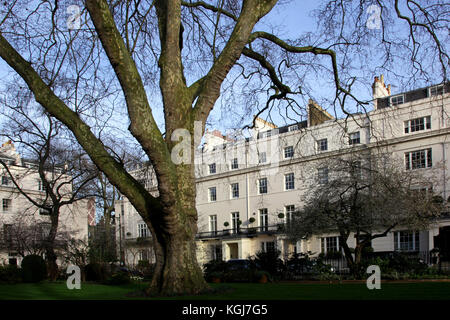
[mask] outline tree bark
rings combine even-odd
[[[164,176],[158,178],[158,189],[166,192],[166,198],[171,200],[163,203],[161,212],[152,212],[150,221],[146,221],[152,233],[156,256],[156,264],[154,276],[147,291],[148,294],[175,295],[184,294],[196,294],[207,291],[209,287],[204,279],[202,271],[197,262],[195,236],[197,232],[197,212],[195,204],[195,194],[196,194],[194,173],[191,165],[179,165],[174,173],[177,177],[177,181],[174,187],[172,180],[166,180]]]
[[[58,277],[58,273],[59,271],[57,263],[57,256],[54,249],[56,236],[58,227],[58,220],[59,214],[58,209],[54,210],[51,215],[51,226],[49,234],[45,240],[45,259],[47,267],[47,271],[48,277],[50,281],[56,281]]]
[[[156,234],[155,251],[157,255],[155,273],[151,282],[147,290],[147,294],[152,295],[168,295],[197,294],[208,291],[209,287],[204,279],[202,271],[197,263],[196,254],[196,246],[194,237],[187,239],[182,233],[185,226],[179,226],[173,234],[170,235]],[[175,232],[179,229],[180,233]]]

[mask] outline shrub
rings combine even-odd
[[[405,273],[409,272],[414,273],[419,273],[417,274],[423,273],[427,270],[428,266],[424,263],[417,257],[413,257],[403,253],[395,253],[389,260],[389,267],[401,273]]]
[[[129,274],[126,272],[120,271],[118,272],[113,274],[110,278],[105,281],[104,280],[104,284],[109,285],[122,285],[127,284],[131,282]]]
[[[22,270],[15,265],[3,265],[5,266],[0,266],[0,283],[7,284],[13,284],[21,282],[22,278],[21,271]]]
[[[261,271],[256,271],[253,276],[253,281],[259,282],[262,283],[268,282],[272,281],[272,277],[271,276],[268,272],[260,270]]]
[[[284,262],[279,258],[280,252],[279,250],[270,250],[266,252],[263,251],[257,252],[254,262],[263,270],[269,273],[273,277],[279,276],[281,274],[285,271]]]
[[[147,260],[139,260],[136,268],[138,274],[134,274],[136,275],[141,276],[146,280],[150,280],[153,277],[154,271],[155,266],[152,264]]]
[[[208,282],[219,283],[225,280],[224,273],[222,272],[211,272],[209,275],[209,277]]]
[[[203,270],[206,281],[210,282],[215,278],[220,275],[220,279],[224,280],[225,276],[224,276],[227,271],[227,263],[223,261],[219,260],[212,260],[210,261],[204,265]]]
[[[321,273],[317,276],[317,280],[322,281],[326,281],[341,280],[341,277],[338,275],[334,273],[330,272],[331,273]]]
[[[41,256],[37,255],[27,255],[22,261],[21,268],[22,266],[22,277],[24,282],[39,282],[47,278],[47,269],[46,264],[44,260]]]
[[[230,270],[226,271],[223,275],[223,281],[226,282],[252,282],[254,278],[254,276],[255,270],[251,269],[246,269],[248,270]]]
[[[310,259],[308,254],[299,253],[296,253],[292,255],[292,256],[287,262],[286,264],[287,270],[290,276],[298,274],[312,273],[314,270],[315,261],[314,261]]]
[[[109,273],[105,266],[103,264],[97,263],[91,263],[85,266],[85,272],[86,280],[89,281],[93,281],[95,282],[104,281],[109,278]]]

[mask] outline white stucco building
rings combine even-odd
[[[450,149],[450,84],[439,85],[392,95],[382,76],[375,78],[373,86],[373,110],[366,113],[355,114],[346,119],[336,119],[311,100],[308,106],[308,119],[282,127],[278,127],[261,119],[257,119],[250,138],[231,139],[216,131],[206,133],[204,146],[195,156],[196,161],[198,228],[198,258],[201,263],[217,258],[226,260],[236,258],[245,259],[259,251],[276,247],[285,258],[294,252],[311,252],[315,254],[339,249],[337,233],[317,235],[294,244],[287,241],[280,227],[293,210],[302,206],[302,198],[312,185],[328,177],[327,161],[350,152],[387,153],[398,159],[406,170],[421,170],[425,176],[430,176],[430,184],[426,186],[447,200],[450,195],[449,163]],[[428,251],[436,247],[439,240],[442,250],[449,250],[450,218],[443,218],[434,222],[428,230],[410,231],[399,228],[371,243],[375,251],[387,251],[401,250]],[[126,199],[119,203],[116,212],[125,212],[122,221],[122,239],[143,236],[143,222]],[[355,238],[349,237],[350,247]],[[152,188],[157,192],[153,181]]]
[[[0,174],[1,178],[0,191],[1,204],[0,211],[0,232],[1,236],[0,243],[0,264],[20,264],[24,255],[34,253],[35,243],[43,240],[50,227],[50,219],[47,213],[32,204],[15,186],[9,174],[4,167],[0,164]],[[7,164],[8,168],[21,188],[30,198],[40,201],[45,197],[44,186],[36,169],[36,163],[22,159],[10,141],[3,144],[0,150],[0,158]],[[88,200],[81,200],[69,205],[63,205],[60,213],[58,229],[56,240],[71,238],[87,241],[88,235]],[[72,186],[70,182],[60,189],[60,194],[69,197],[72,191]],[[62,183],[71,179],[63,175],[58,181]],[[90,210],[96,210],[91,204]],[[63,262],[58,257],[58,263]],[[59,171],[58,175],[63,174]]]

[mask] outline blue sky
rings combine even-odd
[[[276,34],[283,39],[294,39],[308,32],[316,32],[316,19],[311,17],[312,10],[316,9],[320,1],[314,0],[294,0],[290,1],[282,1],[276,5],[274,9],[255,27],[255,30],[263,30],[270,31],[276,27]],[[229,129],[237,126],[233,118],[224,113],[220,105],[220,99],[210,117],[211,124],[210,129],[218,129],[224,132]],[[327,86],[324,79],[317,79],[317,85],[314,85],[313,92],[314,96],[318,98],[328,95],[333,91],[333,87]],[[8,79],[8,74],[12,72],[2,59],[0,59],[0,86],[3,79]],[[156,107],[153,111],[157,123],[161,125],[161,130],[164,131],[162,127],[164,119],[161,107]],[[356,93],[364,99],[371,99],[370,90],[366,87],[356,88]],[[281,126],[288,122],[275,112],[272,114],[274,123]],[[160,96],[149,96],[149,100],[156,106],[161,104]],[[386,83],[392,83],[394,92],[399,90],[396,87],[396,83],[391,80],[388,75],[385,75]],[[247,114],[243,124],[250,124],[253,115]],[[379,74],[368,74],[363,76],[369,81],[372,81],[374,76]],[[327,109],[327,105],[322,106]],[[126,123],[122,123],[126,127]],[[262,105],[265,102],[261,101]]]

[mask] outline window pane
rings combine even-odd
[[[239,185],[238,183],[235,183],[231,184],[232,199],[233,198],[239,198]]]
[[[294,173],[290,173],[286,175],[285,176],[285,189],[288,190],[293,190],[295,187],[295,182]]]
[[[292,146],[289,146],[284,149],[284,157],[287,158],[292,158],[294,154],[294,151]]]
[[[234,158],[231,163],[231,169],[238,169],[238,159],[236,158]]]
[[[327,139],[320,139],[322,140],[318,140],[317,144],[318,148],[318,151],[326,151],[327,149]]]
[[[260,194],[264,194],[267,193],[267,178],[261,178],[263,179],[259,179],[259,192]]]
[[[259,153],[259,163],[265,163],[266,161],[266,152],[263,152]]]
[[[356,133],[351,133],[349,136],[349,143],[350,145],[359,144],[360,142],[360,132],[354,132]]]

